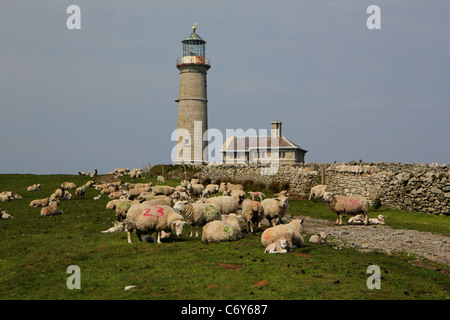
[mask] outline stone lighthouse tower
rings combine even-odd
[[[178,104],[178,113],[177,136],[176,155],[174,161],[175,164],[194,164],[199,165],[208,163],[207,155],[208,153],[207,147],[208,143],[207,139],[204,135],[208,128],[207,111],[207,72],[210,68],[210,60],[205,58],[205,42],[196,32],[197,23],[192,27],[193,31],[187,38],[182,41],[183,47],[183,55],[181,59],[177,59],[177,67],[180,72],[179,98],[175,100]]]

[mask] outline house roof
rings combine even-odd
[[[221,152],[247,152],[253,149],[298,149],[306,153],[307,151],[294,143],[283,136],[278,138],[278,142],[270,137],[266,136],[261,137],[255,136],[250,137],[246,136],[241,137],[237,136],[229,136],[225,141],[221,149]]]

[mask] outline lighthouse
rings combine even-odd
[[[208,163],[207,154],[208,156],[207,143],[208,137],[204,136],[208,128],[207,105],[207,72],[210,68],[210,60],[205,58],[205,46],[206,42],[196,33],[197,24],[196,22],[192,28],[192,33],[182,41],[183,49],[183,53],[182,58],[177,59],[177,67],[180,73],[179,98],[174,101],[178,103],[178,114],[177,133],[176,152],[174,164],[189,164],[200,165]]]

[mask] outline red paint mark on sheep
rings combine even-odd
[[[163,208],[161,207],[156,207],[152,208],[144,209],[143,216],[152,216],[158,218],[164,216]],[[150,212],[155,211],[156,208],[156,213],[152,213]]]

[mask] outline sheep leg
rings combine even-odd
[[[127,235],[128,243],[132,243],[131,238],[132,229],[131,231],[129,230],[127,230]]]
[[[157,243],[161,243],[161,231],[157,231]]]
[[[199,227],[197,224],[196,229],[196,233],[195,237],[199,237]]]
[[[368,214],[366,213],[364,214],[365,218],[364,225],[368,225],[369,219]]]
[[[139,242],[142,242],[142,238],[141,233],[139,230],[136,230],[136,232]]]
[[[190,225],[191,227],[191,231],[189,236],[192,237],[193,237],[194,226],[192,224]]]

